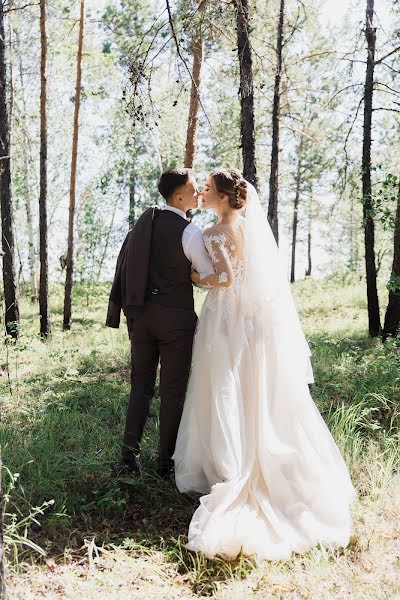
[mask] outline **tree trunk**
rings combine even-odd
[[[374,222],[371,216],[372,203],[371,188],[371,134],[373,103],[374,73],[376,30],[373,26],[374,0],[367,0],[365,32],[368,48],[366,75],[364,91],[364,114],[362,164],[362,180],[363,210],[365,245],[365,257],[368,305],[369,335],[374,336],[380,335],[381,329],[377,288],[377,279],[374,244]]]
[[[75,204],[76,181],[79,125],[79,115],[81,91],[82,59],[83,39],[84,17],[84,0],[80,1],[80,20],[77,57],[77,71],[75,97],[73,135],[71,165],[70,186],[69,222],[68,229],[68,242],[65,289],[64,308],[63,329],[66,330],[70,329],[71,325],[72,287],[73,273],[73,247],[74,241],[73,237],[74,229]]]
[[[0,0],[0,187],[2,234],[2,247],[4,252],[3,261],[3,278],[5,305],[5,318],[6,332],[14,338],[18,337],[19,314],[18,295],[18,288],[15,265],[15,247],[13,229],[13,207],[11,193],[10,139],[9,116],[7,102],[7,87],[5,53],[4,14],[3,10],[4,2]]]
[[[312,258],[311,253],[312,231],[312,199],[313,201],[312,188],[310,191],[310,195],[308,209],[308,223],[307,246],[307,251],[308,265],[305,274],[306,277],[310,277],[312,272]]]
[[[393,287],[389,292],[389,301],[385,316],[383,332],[383,342],[390,336],[395,337],[399,334],[400,320],[400,184],[399,186],[395,223],[394,236],[394,251],[392,269],[391,279],[393,282]]]
[[[193,168],[194,164],[196,149],[196,142],[198,122],[198,115],[200,104],[200,97],[201,73],[203,61],[204,48],[203,35],[203,18],[206,6],[206,0],[201,0],[199,6],[198,13],[199,11],[200,22],[194,34],[192,44],[193,63],[192,74],[192,80],[189,111],[184,163],[185,168]]]
[[[291,273],[290,280],[292,284],[295,280],[295,268],[296,248],[297,236],[298,214],[298,207],[300,199],[301,176],[303,147],[303,135],[301,134],[299,146],[298,151],[298,157],[296,181],[293,216],[292,233],[292,243],[291,266]]]
[[[5,600],[6,594],[5,576],[4,561],[3,531],[3,524],[4,502],[4,495],[2,487],[2,468],[1,451],[0,447],[0,600]]]
[[[277,59],[275,79],[272,120],[272,136],[271,165],[269,187],[269,195],[268,218],[277,243],[279,242],[278,209],[279,175],[279,156],[280,112],[280,94],[282,67],[283,32],[284,22],[285,0],[280,0],[280,6],[277,36],[277,47],[276,51]]]
[[[115,218],[117,210],[117,201],[114,204],[113,210],[110,221],[108,230],[106,236],[102,255],[99,264],[96,277],[96,281],[99,282],[101,273],[105,259],[107,255],[109,244],[111,238],[111,234],[113,230]],[[134,224],[133,221],[132,228]],[[134,218],[134,212],[133,215]]]
[[[135,201],[136,181],[136,177],[133,167],[130,174],[129,189],[129,228],[132,229],[136,221]]]
[[[237,37],[240,72],[241,125],[241,140],[243,163],[243,174],[246,180],[250,182],[257,188],[258,184],[256,169],[255,142],[254,101],[254,95],[251,46],[249,37],[250,27],[248,0],[236,0]]]
[[[24,191],[23,193],[27,220],[28,238],[28,257],[31,293],[31,302],[35,302],[37,298],[36,264],[35,247],[32,212],[30,193],[29,158],[27,145],[27,135],[25,132],[25,136],[23,152],[23,169]]]
[[[47,53],[46,18],[46,0],[40,0],[40,26],[41,48],[41,64],[40,68],[41,76],[40,111],[40,181],[39,204],[39,223],[40,241],[39,245],[40,265],[39,300],[40,322],[40,332],[41,336],[46,337],[50,336],[51,330],[48,301],[48,254],[47,231],[47,116],[46,112],[47,92],[47,77],[46,73]]]
[[[351,194],[350,199],[350,207],[349,230],[350,255],[349,268],[351,272],[355,271],[355,243],[354,220],[354,196],[355,195]]]
[[[25,85],[23,69],[22,53],[18,34],[16,31],[15,35],[17,52],[19,56],[19,76],[21,88],[21,103],[22,109],[20,117],[22,128],[23,140],[22,144],[23,172],[23,196],[27,220],[28,242],[28,259],[30,280],[31,296],[31,301],[35,302],[37,298],[36,263],[36,258],[32,212],[30,189],[30,160],[29,149],[30,143],[26,117],[27,113],[26,100]]]

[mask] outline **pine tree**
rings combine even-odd
[[[69,224],[68,225],[68,242],[65,289],[64,308],[63,329],[67,330],[71,328],[72,297],[73,269],[74,233],[75,205],[77,165],[79,126],[79,116],[81,93],[82,59],[84,22],[84,13],[85,9],[84,0],[80,1],[80,21],[78,39],[77,62],[77,70],[75,94],[74,122],[73,129],[72,153],[71,162],[70,187]]]
[[[250,27],[248,0],[237,0],[235,5],[236,11],[238,49],[240,72],[241,126],[241,141],[243,161],[243,174],[245,178],[257,188],[257,176],[255,150],[255,133],[254,110],[254,93],[251,46],[249,37]]]
[[[371,182],[371,135],[373,104],[374,78],[376,31],[373,25],[374,5],[374,0],[367,0],[365,32],[368,47],[367,54],[367,62],[364,92],[364,116],[362,162],[362,187],[365,248],[365,257],[367,288],[369,331],[370,336],[379,336],[381,331],[377,285],[377,275],[375,257],[375,229],[373,219],[371,215],[372,205]]]
[[[0,0],[0,190],[2,230],[3,266],[3,277],[5,308],[5,322],[6,332],[14,338],[18,337],[19,314],[18,287],[15,264],[14,217],[11,190],[10,129],[9,114],[7,100],[7,87],[4,19],[4,2]]]
[[[47,77],[46,73],[47,57],[46,12],[46,0],[40,0],[40,27],[41,49],[40,78],[40,87],[41,91],[40,96],[40,186],[39,201],[40,261],[39,306],[40,316],[40,332],[41,336],[46,337],[50,335],[51,331],[48,300],[48,253],[47,230],[47,109],[46,105],[47,99]]]

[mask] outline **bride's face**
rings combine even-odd
[[[212,177],[209,176],[206,181],[202,190],[200,194],[202,198],[202,206],[201,204],[202,209],[211,209],[216,208],[219,206],[221,199],[221,195],[217,191],[213,182]]]

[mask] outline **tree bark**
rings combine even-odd
[[[311,253],[312,241],[312,202],[313,198],[312,191],[311,187],[308,209],[308,223],[307,246],[307,251],[308,265],[305,274],[306,277],[311,277],[312,269],[312,257]]]
[[[5,572],[4,563],[4,556],[3,533],[3,524],[4,502],[4,495],[2,487],[2,468],[1,451],[0,447],[0,600],[5,600],[6,594]]]
[[[278,205],[279,183],[279,147],[280,125],[280,93],[282,69],[282,59],[283,37],[285,0],[280,0],[280,6],[277,35],[277,47],[276,51],[277,59],[275,79],[272,120],[272,137],[271,164],[269,186],[269,195],[268,218],[277,243],[279,242]]]
[[[136,209],[135,202],[136,181],[136,177],[133,167],[130,174],[129,189],[129,229],[133,228],[136,220],[135,216],[135,207]]]
[[[73,255],[75,206],[76,184],[77,164],[80,102],[81,92],[82,60],[83,40],[84,18],[84,0],[80,1],[80,21],[78,41],[77,62],[77,71],[75,97],[73,135],[71,165],[70,186],[69,222],[68,227],[68,244],[67,255],[66,276],[64,305],[63,329],[67,330],[71,328],[72,291],[73,271]]]
[[[298,151],[298,157],[296,179],[295,193],[294,204],[293,216],[292,231],[292,242],[291,265],[291,273],[290,280],[292,284],[295,280],[295,271],[296,249],[297,236],[298,216],[298,209],[300,198],[301,177],[303,146],[303,135],[301,134],[299,146]]]
[[[184,161],[185,168],[193,168],[195,159],[196,149],[196,142],[198,123],[198,115],[200,104],[200,96],[201,74],[203,62],[204,49],[203,32],[203,18],[206,6],[206,0],[201,0],[198,9],[200,20],[193,37],[192,44],[193,63],[192,72],[192,79],[190,101],[186,142]]]
[[[107,255],[109,244],[114,226],[114,223],[118,205],[115,201],[108,229],[105,239],[104,246],[101,258],[99,264],[96,277],[96,281],[99,282],[101,273],[105,259]],[[135,214],[133,211],[133,218]],[[132,226],[133,228],[134,221]]]
[[[251,183],[257,188],[258,186],[255,150],[255,132],[254,109],[254,91],[252,65],[252,55],[249,35],[250,31],[250,24],[248,0],[236,0],[237,37],[240,72],[241,126],[241,140],[243,163],[243,174],[245,179]]]
[[[31,301],[35,302],[37,298],[36,259],[34,233],[30,187],[30,154],[29,150],[30,144],[26,115],[27,115],[26,99],[25,82],[24,78],[22,54],[18,32],[15,32],[16,46],[17,53],[19,56],[19,75],[21,90],[21,100],[22,110],[20,116],[23,140],[22,145],[23,173],[23,191],[22,195],[24,201],[27,220],[28,242],[28,258],[31,292]]]
[[[13,230],[14,225],[13,218],[13,207],[11,191],[10,138],[9,115],[7,103],[7,90],[4,21],[4,2],[0,0],[0,189],[2,230],[3,266],[3,277],[5,308],[5,320],[6,332],[14,338],[18,337],[19,314],[18,293],[18,287],[15,264],[15,246]]]
[[[354,230],[354,197],[351,193],[350,202],[350,208],[349,229],[349,233],[350,253],[349,268],[351,272],[355,272],[355,244],[354,237],[355,239]]]
[[[365,246],[365,257],[368,305],[369,335],[373,337],[380,335],[381,330],[377,284],[377,277],[374,244],[375,233],[373,219],[371,215],[372,204],[371,185],[371,134],[373,105],[374,71],[376,30],[373,26],[374,0],[367,0],[365,32],[368,48],[366,74],[364,90],[364,114],[363,137],[362,166],[362,179],[363,211]]]
[[[392,269],[392,275],[391,279],[393,279],[395,288],[389,291],[389,300],[385,316],[383,332],[383,342],[389,337],[395,337],[399,335],[400,319],[400,236],[400,183],[397,200],[397,206],[395,222],[394,237],[394,251]]]
[[[46,72],[47,60],[46,10],[46,0],[40,0],[40,26],[41,48],[41,63],[40,70],[41,82],[40,105],[40,181],[39,204],[39,233],[40,239],[39,244],[40,266],[39,299],[40,323],[40,335],[47,338],[51,334],[51,329],[48,300],[48,252],[47,229],[47,115],[46,111],[47,97],[47,76]]]

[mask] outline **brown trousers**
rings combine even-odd
[[[128,327],[131,344],[132,369],[131,374],[131,390],[127,414],[122,453],[123,460],[129,463],[132,458],[132,453],[136,454],[140,453],[140,444],[149,411],[150,402],[153,397],[158,365],[160,361],[160,416],[158,461],[159,467],[170,467],[172,463],[171,458],[174,452],[177,434],[182,413],[191,363],[193,339],[197,320],[194,310],[169,307],[154,303],[147,303],[142,314],[138,318],[128,320]]]

